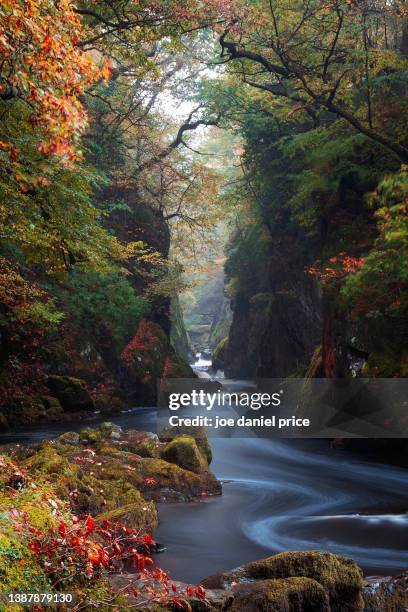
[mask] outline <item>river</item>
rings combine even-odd
[[[349,457],[345,453],[328,449],[327,441],[299,440],[284,440],[246,439],[212,439],[214,459],[212,468],[219,479],[225,480],[222,497],[197,504],[162,506],[160,511],[161,523],[156,534],[158,541],[165,543],[168,549],[159,562],[175,578],[193,582],[219,570],[232,568],[242,563],[285,550],[325,549],[351,557],[360,564],[366,575],[391,575],[408,566],[408,471],[389,466],[368,463]]]
[[[214,457],[212,468],[218,478],[224,481],[223,496],[197,503],[160,505],[160,524],[155,537],[168,548],[157,561],[173,578],[195,583],[208,575],[282,550],[325,549],[352,557],[362,566],[366,575],[390,575],[408,567],[408,471],[391,466],[366,462],[344,452],[328,448],[328,440],[276,440],[245,438],[214,438],[212,442]],[[148,430],[155,430],[155,413],[147,409],[128,412],[113,420],[123,427]],[[1,434],[0,442],[25,442],[53,437],[71,426],[58,425],[12,434]]]

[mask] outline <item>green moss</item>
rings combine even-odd
[[[350,559],[326,552],[312,551],[304,552],[285,552],[244,566],[244,572],[246,576],[256,579],[299,577],[314,578],[328,591],[332,612],[344,612],[348,610],[361,610],[361,602],[362,572],[355,562]]]
[[[133,452],[134,452],[142,457],[147,458],[157,458],[159,455],[159,451],[156,445],[153,440],[147,440],[142,441],[134,447]]]
[[[68,460],[60,453],[52,442],[43,442],[40,446],[37,453],[34,454],[30,459],[29,464],[32,469],[45,474],[50,475],[54,474],[58,476],[64,474],[71,473],[72,467]]]
[[[233,592],[235,596],[231,611],[237,612],[331,612],[328,597],[323,587],[316,581],[308,578],[298,577],[267,580],[241,585]]]
[[[50,591],[52,587],[48,584],[43,571],[27,545],[30,538],[22,534],[13,523],[24,516],[29,524],[44,531],[51,527],[56,528],[61,519],[68,523],[73,519],[69,509],[70,503],[76,515],[88,512],[99,515],[96,520],[111,519],[126,523],[143,532],[152,532],[157,525],[157,511],[153,502],[146,501],[134,481],[143,482],[143,476],[139,473],[135,479],[127,472],[123,463],[129,453],[124,453],[104,442],[106,448],[114,457],[107,456],[102,466],[95,458],[95,464],[78,465],[75,460],[79,453],[86,457],[95,457],[84,448],[67,444],[43,442],[27,461],[31,465],[30,473],[37,486],[29,484],[20,490],[4,487],[14,472],[13,464],[3,470],[5,476],[0,481],[3,487],[0,492],[0,592],[41,590]],[[91,601],[111,600],[113,595],[110,586],[104,579],[84,585],[82,580],[69,586],[82,600]],[[57,503],[60,512],[56,517],[52,514]],[[104,606],[98,605],[99,610],[105,610]],[[21,610],[18,606],[7,609]],[[169,466],[182,472],[180,468]],[[61,494],[58,500],[57,492]]]
[[[158,526],[158,514],[154,503],[146,501],[141,496],[140,499],[137,503],[132,503],[124,505],[112,510],[99,514],[96,520],[99,522],[103,520],[116,521],[130,525],[134,528],[151,533]]]
[[[200,452],[196,443],[195,438],[184,436],[176,438],[168,443],[164,448],[161,453],[162,458],[183,468],[193,472],[198,473],[207,467],[207,462]]]
[[[91,428],[84,428],[79,432],[81,442],[93,444],[100,442],[107,437],[105,433],[99,428],[95,429]]]
[[[53,395],[57,397],[65,411],[90,410],[94,410],[94,403],[86,387],[86,383],[82,380],[71,376],[64,376],[50,375],[48,378],[48,385]]]
[[[110,394],[98,392],[93,397],[96,409],[100,411],[103,414],[110,415],[114,415],[118,414],[127,407],[127,403],[119,398],[120,397],[110,395]]]
[[[78,445],[80,441],[80,437],[78,433],[76,432],[65,432],[65,433],[59,436],[56,441],[59,444],[68,445],[66,444],[73,445]]]
[[[37,397],[27,396],[4,408],[4,414],[10,424],[16,425],[32,424],[47,417],[47,410],[40,398]]]
[[[212,359],[212,370],[223,370],[226,364],[225,362],[227,354],[229,338],[230,337],[226,336],[219,342],[214,351]]]
[[[17,592],[25,592],[40,589],[49,590],[49,586],[42,570],[31,553],[23,543],[19,541],[20,539],[16,533],[14,537],[2,533],[2,525],[0,525],[0,593]]]
[[[184,469],[177,465],[161,459],[147,458],[142,460],[138,463],[137,470],[131,477],[139,479],[139,485],[145,494],[154,493],[154,489],[146,483],[146,479],[153,478],[157,483],[160,488],[176,491],[188,496],[194,496],[206,489],[201,476],[188,470]]]
[[[180,436],[187,436],[195,439],[197,446],[209,465],[212,460],[212,451],[210,446],[206,429],[203,427],[190,426],[182,425],[183,426],[170,427],[163,429],[160,434],[160,439],[168,442]]]
[[[55,500],[55,493],[52,487],[43,483],[39,483],[38,487],[34,488],[30,486],[19,491],[6,489],[0,491],[0,589],[1,593],[32,591],[36,589],[42,589],[49,591],[50,587],[42,569],[32,553],[27,546],[27,540],[15,526],[15,521],[19,522],[24,515],[26,521],[35,528],[43,530],[56,525],[57,520],[52,513],[53,508],[49,502],[50,498]],[[66,511],[62,503],[60,507],[62,516],[66,516]]]

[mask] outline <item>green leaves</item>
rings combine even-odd
[[[147,303],[137,295],[128,280],[117,269],[110,273],[85,273],[73,272],[68,278],[65,284],[58,292],[58,301],[66,313],[66,320],[81,334],[82,340],[88,339],[92,341],[96,341],[103,345],[111,338],[119,353],[135,331],[140,319],[147,314],[149,308]]]

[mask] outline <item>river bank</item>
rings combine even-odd
[[[283,551],[329,551],[355,560],[366,577],[396,575],[408,567],[407,515],[408,499],[406,470],[362,461],[339,449],[328,449],[326,442],[315,440],[292,440],[212,439],[213,461],[211,465],[215,476],[224,483],[222,497],[215,480],[201,471],[201,460],[195,465],[176,466],[186,460],[181,454],[171,457],[173,467],[158,458],[165,449],[154,435],[135,431],[135,424],[148,428],[154,418],[150,411],[135,411],[120,416],[124,430],[117,425],[62,434],[56,442],[38,442],[45,437],[55,437],[55,431],[42,432],[38,430],[15,435],[12,445],[35,473],[46,476],[60,494],[66,489],[74,511],[122,521],[154,533],[154,537],[165,549],[164,554],[154,555],[155,562],[176,582],[197,584],[208,575],[229,570]],[[150,519],[140,521],[140,515],[145,513]]]

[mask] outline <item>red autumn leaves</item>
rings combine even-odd
[[[127,592],[137,597],[142,597],[144,601],[165,603],[171,601],[183,609],[184,605],[177,594],[177,587],[167,574],[156,565],[148,553],[155,542],[150,534],[143,534],[122,524],[105,520],[100,524],[90,516],[78,517],[71,525],[62,520],[56,528],[51,528],[44,532],[26,524],[26,529],[30,535],[29,547],[41,565],[52,584],[76,581],[83,579],[87,581],[100,577],[103,570],[115,573],[124,572],[130,576]],[[188,586],[186,590],[187,597],[205,598],[205,592],[202,587]]]
[[[151,550],[155,543],[152,536],[120,523],[107,520],[99,521],[89,515],[77,517],[64,514],[60,511],[61,502],[50,497],[39,489],[31,479],[29,474],[12,461],[0,455],[0,467],[10,476],[3,493],[13,499],[20,495],[25,495],[24,491],[34,491],[36,495],[40,494],[53,509],[52,513],[58,524],[47,529],[40,529],[31,524],[28,513],[17,509],[10,509],[8,514],[14,528],[36,559],[53,588],[64,590],[68,585],[70,591],[75,591],[78,586],[80,597],[86,597],[86,592],[81,588],[109,574],[125,574],[128,578],[128,584],[123,592],[138,599],[144,606],[150,603],[175,604],[182,609],[186,607],[183,602],[184,596],[205,599],[205,592],[201,586],[178,587],[163,570],[156,565],[150,555]]]
[[[79,147],[80,138],[87,124],[87,114],[80,99],[87,87],[97,80],[109,78],[108,69],[101,69],[76,45],[83,29],[69,0],[56,1],[50,0],[4,0],[0,5],[0,53],[2,57],[0,94],[24,102],[29,113],[28,120],[33,130],[39,130],[43,137],[38,147],[39,152],[47,156],[52,155],[62,159],[66,164],[72,164],[81,154]],[[11,141],[3,144],[10,147],[10,158],[12,162],[17,162],[19,151]]]

